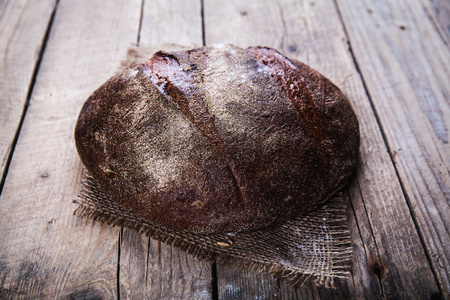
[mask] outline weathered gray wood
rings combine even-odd
[[[174,44],[191,47],[202,45],[202,31],[201,0],[190,0],[186,1],[180,0],[171,0],[163,1],[160,0],[156,1],[145,1],[145,6],[143,12],[142,26],[140,33],[140,43],[144,45],[156,47],[161,45]]]
[[[139,23],[141,1],[78,1],[60,0],[27,112],[6,180],[0,203],[0,226],[2,233],[0,248],[0,297],[19,299],[77,299],[94,298],[112,299],[117,297],[118,229],[79,219],[72,214],[77,205],[72,201],[78,193],[81,174],[81,164],[76,152],[73,139],[74,124],[83,103],[90,93],[113,73],[120,63],[120,58],[124,56],[130,42],[135,41]]]
[[[179,251],[167,245],[161,243],[152,239],[145,238],[135,231],[124,229],[121,247],[120,264],[120,291],[121,299],[212,299],[212,276],[210,263],[198,261],[188,254]]]
[[[431,17],[442,37],[447,43],[448,46],[450,42],[450,1],[444,0],[422,0],[422,2],[428,11],[430,17]]]
[[[149,239],[141,236],[138,232],[124,228],[120,249],[120,268],[119,272],[120,286],[120,299],[145,299],[146,295],[147,266],[148,262]]]
[[[228,267],[217,266],[218,288],[218,299],[226,300],[237,299],[282,299],[280,296],[280,292],[277,280],[273,278],[270,274],[264,273],[256,273],[251,271]]]
[[[212,299],[212,293],[211,267],[209,263],[205,262],[200,262],[189,255],[167,245],[151,240],[150,246],[147,279],[148,299]]]
[[[354,261],[355,263],[352,268],[352,282],[356,287],[352,296],[357,299],[379,299],[383,298],[383,293],[380,280],[371,268],[371,266],[375,266],[375,262],[379,261],[379,254],[376,246],[374,237],[367,219],[364,215],[366,211],[362,206],[365,204],[361,201],[354,201],[355,204],[350,203],[348,208],[349,226],[352,230],[353,250]],[[361,198],[357,184],[357,180],[353,180],[349,189],[354,199]],[[360,289],[359,286],[365,287]]]
[[[152,239],[147,238],[125,228],[123,232],[123,240],[121,245],[120,266],[120,294],[122,299],[212,299],[212,275],[211,264],[207,262],[201,262],[189,255]],[[201,1],[197,0],[190,1],[174,0],[172,1],[145,1],[143,12],[139,43],[143,47],[152,49],[157,52],[160,48],[175,47],[168,44],[175,44],[187,46],[202,45]],[[153,53],[150,49],[148,58]]]
[[[425,8],[417,1],[396,1],[388,5],[382,2],[358,1],[339,0],[338,2],[346,28],[349,34],[351,46],[385,134],[394,163],[406,194],[411,211],[421,234],[432,266],[445,297],[449,297],[450,283],[450,236],[448,230],[450,226],[450,173],[450,149],[448,129],[450,125],[450,107],[449,103],[450,87],[450,51],[437,31]],[[410,251],[406,247],[405,254]]]
[[[43,46],[45,34],[55,5],[56,0],[39,1],[13,0],[0,2],[0,9],[0,101],[0,173],[3,174],[7,163],[15,136],[21,119],[34,72],[39,56],[39,52]]]
[[[438,291],[435,281],[413,222],[400,185],[363,86],[347,46],[347,39],[339,18],[339,14],[333,1],[267,1],[255,3],[232,1],[205,1],[205,31],[207,44],[227,41],[242,46],[261,44],[278,48],[290,56],[305,62],[323,73],[341,87],[352,103],[360,119],[362,136],[360,162],[356,178],[350,188],[351,202],[356,213],[349,218],[353,233],[355,254],[353,261],[353,277],[347,281],[340,284],[340,292],[334,295],[341,298],[346,295],[379,296],[391,298],[400,297],[428,297]],[[255,286],[255,278],[242,280],[238,282],[228,281],[233,277],[218,270],[219,295],[227,285],[240,286],[251,286],[247,294],[259,295]],[[285,292],[282,297],[289,298],[300,297],[305,291],[300,290],[292,293]],[[310,294],[325,298],[330,296],[323,292],[317,291]],[[381,280],[377,277],[378,265],[386,267],[380,272]],[[362,233],[358,231],[358,223],[362,230],[370,230]]]

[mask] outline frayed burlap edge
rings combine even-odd
[[[282,278],[294,286],[301,285],[309,278],[314,278],[317,285],[328,287],[334,287],[335,278],[346,278],[350,275],[351,239],[347,224],[346,206],[341,195],[337,194],[330,199],[320,208],[291,220],[265,228],[248,232],[224,234],[202,234],[171,230],[147,221],[123,209],[106,195],[92,177],[85,174],[77,201],[79,206],[74,213],[80,217],[85,217],[114,226],[121,226],[133,229],[147,236],[177,248],[190,254],[201,260],[215,261],[221,265],[245,268],[256,272],[267,272],[277,277]]]

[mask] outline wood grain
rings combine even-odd
[[[212,299],[212,276],[210,263],[206,262],[201,262],[195,259],[190,255],[179,251],[167,245],[161,243],[152,239],[145,238],[135,231],[124,229],[120,255],[120,299]]]
[[[447,44],[447,46],[450,46],[450,2],[446,0],[422,0],[423,4],[427,10],[430,17],[433,21],[437,29]]]
[[[141,236],[138,232],[124,228],[122,231],[122,235],[120,247],[120,267],[119,271],[120,287],[120,299],[146,299],[147,271],[147,267],[149,255],[149,239]]]
[[[211,268],[210,263],[198,261],[191,256],[167,245],[151,240],[148,267],[147,285],[149,293],[147,299],[212,299],[212,291]]]
[[[57,0],[36,1],[18,0],[0,2],[0,58],[0,88],[1,92],[0,101],[0,173],[4,174],[14,141],[22,116],[33,77],[34,71],[37,65],[44,42],[44,38]]]
[[[75,299],[96,298],[111,299],[117,297],[118,229],[76,218],[72,214],[77,205],[72,201],[78,193],[81,174],[81,165],[74,146],[73,131],[76,118],[86,97],[117,68],[131,41],[135,41],[139,23],[141,1],[76,1],[62,0],[59,4],[33,91],[30,102],[6,180],[0,203],[0,227],[2,231],[2,241],[0,245],[0,258],[1,298],[28,299],[50,299],[71,298]]]
[[[265,273],[256,273],[251,271],[228,267],[219,266],[217,268],[218,299],[226,300],[237,299],[281,299],[278,281],[269,274]]]
[[[144,45],[156,47],[165,45],[174,44],[190,47],[202,46],[202,31],[201,0],[173,0],[159,1],[145,1],[142,19],[142,24],[140,34],[140,43]]]
[[[429,297],[438,290],[414,225],[392,162],[388,153],[370,103],[348,48],[346,36],[333,1],[312,2],[308,1],[287,1],[266,1],[255,4],[232,1],[225,3],[218,1],[209,1],[205,3],[205,30],[207,44],[226,41],[243,46],[261,44],[278,48],[290,56],[305,62],[329,77],[341,87],[352,103],[359,117],[362,137],[360,160],[355,181],[350,187],[351,202],[355,211],[350,217],[354,240],[355,256],[353,262],[353,278],[340,284],[340,298],[346,295],[357,295],[393,298],[398,297]],[[232,277],[228,275],[221,277],[218,269],[219,294],[227,286],[253,286],[249,292],[258,295],[258,291],[255,286],[256,278],[235,277],[244,281],[227,281]],[[287,298],[300,297],[305,291],[298,290],[289,295],[283,294]],[[317,291],[312,294],[325,298],[331,296]]]
[[[189,255],[157,241],[140,235],[124,227],[120,259],[120,295],[122,299],[212,299],[212,290],[213,276],[210,262],[201,262]],[[202,45],[201,1],[174,1],[146,1],[143,11],[139,42],[142,47],[154,49],[148,53],[156,52],[162,48],[178,47],[171,44],[176,44],[189,47]]]
[[[359,1],[357,5],[352,1],[338,0],[344,22],[350,37],[350,43],[382,127],[413,216],[418,227],[432,266],[444,295],[448,298],[450,287],[450,236],[448,230],[450,226],[450,177],[449,170],[450,149],[448,129],[450,125],[450,106],[448,101],[450,93],[450,52],[420,3],[412,1],[397,1],[389,5],[378,1],[376,5],[368,1]],[[423,36],[428,36],[425,42]]]

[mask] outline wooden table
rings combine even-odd
[[[220,0],[39,0],[1,0],[0,5],[0,166],[2,171],[0,209],[0,299],[327,299],[331,298],[448,299],[450,287],[449,205],[450,51],[450,2],[446,0],[355,1],[351,0],[264,0],[257,1]],[[224,42],[243,46],[262,45],[274,47],[310,65],[334,81],[350,99],[359,118],[361,131],[361,150],[357,172],[344,194],[349,204],[348,213],[354,252],[351,278],[337,282],[337,289],[329,290],[309,282],[295,290],[266,274],[258,274],[199,261],[188,255],[130,230],[111,227],[73,216],[77,204],[72,202],[79,191],[82,166],[74,147],[73,130],[77,116],[84,101],[95,89],[115,72],[131,44],[158,46],[167,43],[190,45],[209,45]]]

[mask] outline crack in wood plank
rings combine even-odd
[[[363,246],[364,253],[368,264],[371,259],[370,259],[367,247],[368,247],[365,242],[363,237],[362,234],[361,226],[359,224],[358,219],[350,194],[348,194],[350,207],[353,213],[353,215],[360,240],[360,241]],[[381,281],[381,278],[378,277],[378,286],[381,292],[381,297],[385,299],[385,297]],[[353,285],[357,284],[356,283],[354,279],[354,275],[352,274]],[[376,249],[378,257],[379,257],[379,250],[377,246],[376,247]],[[355,179],[356,184],[359,186],[357,179]],[[367,211],[365,211],[365,214],[368,215]],[[373,232],[371,228],[372,235],[373,237]],[[360,193],[361,198],[362,198],[362,194]],[[376,242],[374,241],[375,245],[376,245]]]
[[[146,0],[141,0],[141,10],[140,14],[139,25],[137,37],[137,45],[139,46],[140,41],[140,37],[142,28],[142,24],[144,15],[145,1]]]

